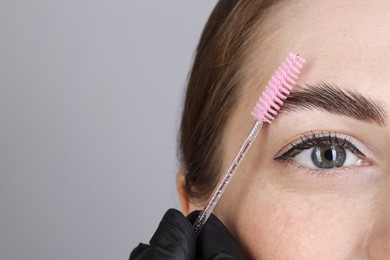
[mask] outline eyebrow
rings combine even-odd
[[[365,96],[357,91],[345,90],[341,89],[337,85],[329,83],[322,82],[314,85],[309,85],[305,83],[306,86],[300,86],[297,90],[293,90],[289,96],[285,101],[282,111],[295,111],[301,109],[319,109],[334,114],[347,116],[355,119],[377,124],[384,127],[385,123],[386,114],[384,109],[370,98]]]

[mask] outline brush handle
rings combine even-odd
[[[194,224],[194,230],[196,237],[199,234],[206,222],[219,200],[221,196],[231,180],[244,157],[251,146],[255,138],[259,132],[263,125],[263,122],[256,120],[251,130],[246,139],[242,145],[234,160],[225,174],[221,178],[218,184],[212,193],[209,199],[207,204],[196,220]]]

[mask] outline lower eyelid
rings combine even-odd
[[[298,171],[299,172],[307,177],[311,177],[318,178],[322,177],[322,178],[326,177],[331,178],[331,177],[338,178],[344,177],[348,175],[355,174],[358,170],[354,167],[345,167],[329,169],[315,169],[300,167]]]
[[[293,192],[303,192],[306,194],[327,192],[336,192],[349,191],[352,189],[357,189],[382,180],[383,172],[376,167],[346,167],[330,169],[314,169],[306,168],[296,164],[286,164],[284,168],[275,180],[286,190]]]

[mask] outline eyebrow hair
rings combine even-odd
[[[321,83],[313,85],[309,85],[305,83],[306,87],[301,87],[296,90],[293,90],[289,96],[285,101],[282,111],[295,111],[299,109],[319,109],[334,114],[344,115],[355,119],[377,124],[384,127],[386,115],[385,110],[371,99],[356,91],[347,90],[343,90],[334,84],[321,82]]]

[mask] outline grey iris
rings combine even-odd
[[[346,159],[346,152],[344,148],[339,146],[329,145],[322,145],[320,146],[316,146],[313,150],[311,156],[313,162],[316,167],[321,168],[334,168],[341,167],[344,163]]]

